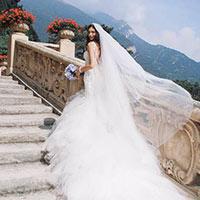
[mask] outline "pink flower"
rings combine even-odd
[[[81,31],[80,27],[76,21],[72,19],[66,18],[60,18],[56,17],[52,22],[50,22],[47,28],[47,32],[51,33],[49,34],[58,33],[60,30],[68,28],[74,31],[78,31],[79,32]]]

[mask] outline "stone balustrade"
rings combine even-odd
[[[19,77],[42,96],[50,102],[61,111],[64,107],[68,97],[72,96],[74,94],[84,86],[82,77],[80,80],[72,81],[67,80],[64,74],[64,70],[66,66],[70,63],[80,66],[84,65],[84,61],[74,57],[70,57],[52,49],[40,44],[26,40],[20,39],[15,40],[15,45],[12,68],[12,73],[16,74]]]
[[[49,48],[53,49],[57,51],[60,51],[60,45],[59,44],[55,44],[42,42],[36,42],[30,41],[31,43],[35,43]]]
[[[194,109],[190,119],[182,131],[178,131],[173,138],[172,138],[166,143],[160,147],[161,158],[160,158],[162,166],[168,175],[169,175],[177,181],[185,186],[200,196],[200,139],[200,102],[195,101],[194,104]]]

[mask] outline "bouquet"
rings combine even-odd
[[[75,73],[78,68],[78,67],[73,64],[69,64],[65,69],[65,76],[66,76],[68,80],[76,80],[77,78]],[[80,73],[80,76],[83,76],[84,74],[84,72]]]

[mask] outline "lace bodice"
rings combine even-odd
[[[96,71],[98,67],[98,66],[97,64],[94,68],[89,70],[85,72],[84,77],[85,92],[87,96],[90,95],[94,95],[95,90],[93,82],[94,82],[95,78]],[[85,63],[86,65],[89,64],[89,56],[88,51],[85,51],[83,55],[84,59],[85,59]],[[98,53],[96,50],[95,53],[95,57],[98,65],[99,61],[98,57]]]
[[[85,51],[83,55],[84,58],[86,63],[84,64],[89,64],[89,58],[88,51]],[[99,56],[97,51],[95,51],[95,57],[98,64],[99,62]]]
[[[87,51],[85,51],[83,55],[83,56],[85,60],[85,64],[88,64],[89,62],[89,56]]]

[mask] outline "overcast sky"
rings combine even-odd
[[[200,62],[200,0],[122,0],[77,0],[62,0],[73,5],[86,12],[91,13],[100,11],[109,14],[114,17],[118,19],[123,19],[128,22],[130,26],[134,29],[135,33],[147,41],[153,44],[162,44],[168,47],[176,49],[184,53],[195,60]]]

